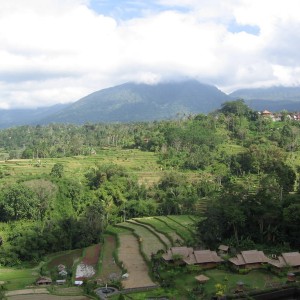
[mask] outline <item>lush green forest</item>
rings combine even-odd
[[[183,116],[179,120],[126,124],[86,124],[81,126],[56,124],[44,126],[23,126],[0,131],[0,189],[0,265],[17,265],[27,261],[38,261],[47,253],[84,247],[100,241],[106,226],[128,218],[146,216],[176,214],[200,214],[207,218],[199,224],[194,243],[214,247],[222,241],[240,248],[252,246],[294,248],[300,245],[298,230],[300,226],[299,169],[300,123],[282,117],[282,121],[276,122],[249,109],[242,100],[224,103],[220,109],[208,115]],[[153,184],[141,184],[138,174],[114,160],[104,162],[96,159],[98,154],[111,148],[120,150],[137,149],[146,154],[152,151],[162,175]],[[81,170],[79,175],[65,172],[67,158],[82,157],[95,157],[95,163]],[[18,159],[30,162],[38,171],[27,176],[15,176],[13,171],[6,167],[9,161]],[[43,161],[51,158],[55,163],[47,173],[43,168]]]

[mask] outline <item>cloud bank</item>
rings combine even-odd
[[[0,108],[35,107],[75,101],[93,91],[129,81],[155,83],[159,81],[183,78],[195,78],[202,82],[214,84],[224,91],[229,92],[237,88],[279,85],[300,85],[300,73],[300,18],[298,13],[300,5],[298,0],[227,0],[153,0],[146,4],[140,5],[138,1],[70,0],[26,0],[16,0],[12,1],[0,0]]]

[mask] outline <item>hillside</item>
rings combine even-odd
[[[240,89],[235,91],[228,96],[230,96],[234,98],[241,98],[245,100],[262,100],[281,101],[285,100],[286,101],[300,101],[300,87],[293,87],[273,86],[275,87],[262,88],[258,88]]]
[[[202,84],[196,81],[187,81],[183,82],[162,83],[155,85],[129,83],[106,89],[95,92],[85,97],[74,103],[65,109],[44,119],[42,123],[59,122],[79,123],[92,122],[123,122],[148,121],[174,118],[179,113],[206,113],[216,109],[230,97],[213,86]]]
[[[63,109],[67,107],[67,105],[65,104],[59,104],[49,107],[44,107],[33,109],[14,109],[8,110],[0,109],[0,128],[7,128],[9,127],[22,125],[29,124],[38,124],[40,120],[50,115],[52,115]]]

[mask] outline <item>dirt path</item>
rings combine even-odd
[[[88,300],[91,299],[84,296],[58,296],[46,294],[30,294],[28,295],[20,295],[10,296],[6,299],[11,300]]]
[[[137,240],[133,235],[129,234],[119,234],[120,243],[120,247],[118,250],[119,260],[123,262],[124,266],[127,270],[129,277],[122,281],[123,285],[125,289],[131,288],[146,287],[155,285],[151,279],[148,274],[148,268],[144,260],[139,251],[139,244]]]
[[[24,295],[31,294],[49,294],[49,291],[45,288],[38,288],[36,289],[28,289],[18,290],[10,291],[6,292],[6,296]]]

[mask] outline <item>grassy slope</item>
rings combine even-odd
[[[26,286],[33,285],[35,282],[38,276],[38,272],[36,270],[30,269],[24,269],[4,268],[0,268],[0,281],[2,281],[6,282],[5,287],[8,290],[13,290],[22,289],[26,287]]]

